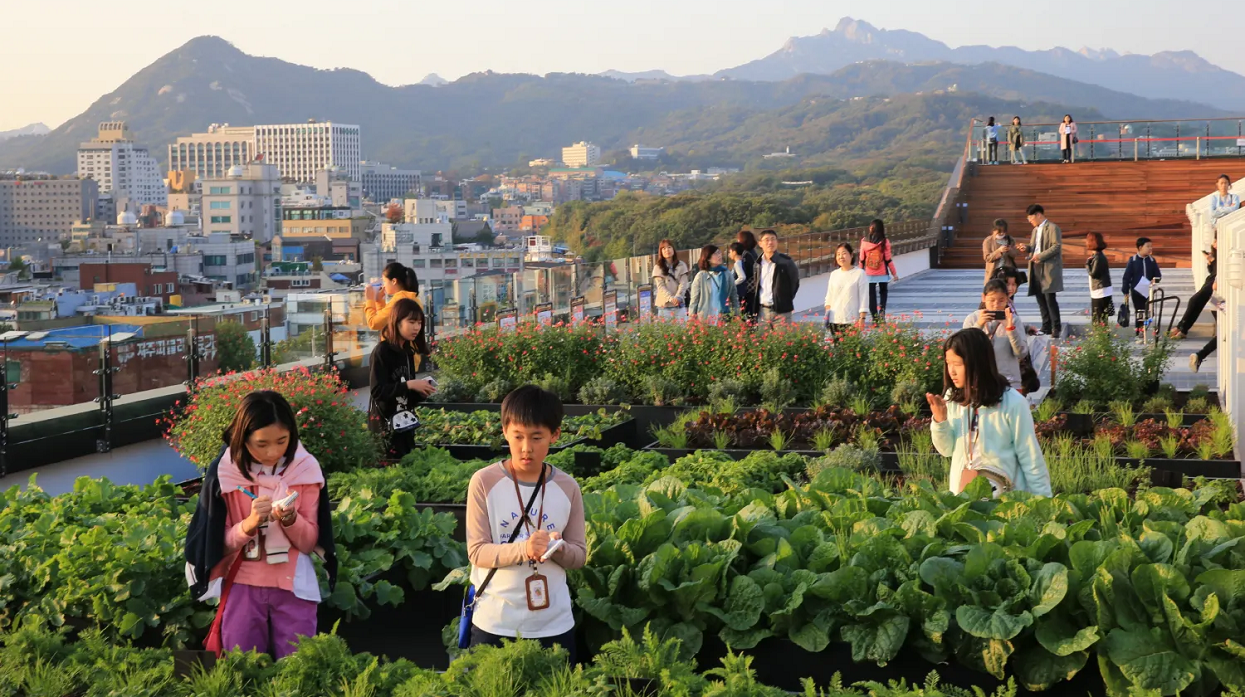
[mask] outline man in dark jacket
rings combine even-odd
[[[758,323],[771,327],[780,322],[790,322],[794,308],[794,302],[800,281],[798,268],[795,263],[789,256],[777,252],[778,236],[774,230],[765,230],[760,235],[758,242],[762,254],[756,264],[754,272],[755,280],[754,295],[758,309]]]

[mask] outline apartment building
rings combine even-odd
[[[503,208],[493,209],[490,223],[494,232],[500,234],[514,234],[519,232],[524,214],[523,208],[519,206],[511,206]]]
[[[7,247],[37,246],[68,239],[75,223],[92,219],[96,214],[96,204],[99,191],[97,182],[90,179],[0,179],[0,246]]]
[[[302,124],[258,125],[254,127],[256,157],[262,157],[265,162],[277,166],[284,178],[292,181],[309,183],[314,181],[316,172],[337,166],[342,168],[352,181],[360,181],[362,156],[360,126],[310,120]]]
[[[568,167],[589,167],[594,166],[601,160],[601,151],[600,147],[590,142],[580,141],[571,146],[562,148],[562,161]]]
[[[363,197],[380,204],[395,199],[401,199],[411,194],[418,196],[421,192],[421,172],[417,170],[405,170],[381,163],[364,161],[360,165],[360,174]]]
[[[88,142],[81,143],[77,153],[78,178],[96,180],[101,193],[110,193],[120,206],[137,209],[145,205],[165,206],[167,202],[167,189],[157,162],[146,147],[133,142],[127,124],[123,121],[102,122],[98,128],[97,137]]]
[[[223,179],[231,167],[251,163],[255,156],[255,127],[233,127],[227,124],[211,124],[206,133],[198,133],[180,137],[168,147],[169,169],[175,171],[182,170],[192,172],[200,179]]]
[[[246,237],[265,244],[280,232],[282,219],[281,200],[281,175],[277,167],[269,163],[254,162],[230,167],[224,178],[203,179],[200,212],[203,231],[208,234],[221,233],[238,237]]]

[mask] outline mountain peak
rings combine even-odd
[[[446,84],[448,81],[443,78],[436,73],[430,73],[421,80],[418,84],[423,85],[438,86]]]
[[[174,51],[174,53],[182,53],[189,54],[195,57],[202,57],[217,58],[229,56],[240,56],[245,54],[235,46],[224,38],[213,35],[205,35],[193,38]]]
[[[878,31],[877,28],[862,20],[858,20],[848,17],[843,17],[836,26],[834,33],[841,35],[848,40],[866,43],[871,42],[874,34]]]

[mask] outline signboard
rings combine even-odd
[[[536,322],[541,326],[551,326],[553,319],[553,303],[542,303],[535,305]]]
[[[617,290],[611,290],[603,294],[603,307],[604,323],[607,331],[617,328],[618,319],[617,306]]]
[[[505,331],[511,331],[517,328],[518,314],[516,309],[512,308],[499,311],[497,315],[497,320],[499,329]]]
[[[1237,146],[1240,147],[1245,147],[1245,138],[1238,138],[1237,141]]]
[[[647,323],[653,314],[653,285],[642,285],[637,287],[637,306],[641,323]]]
[[[570,300],[571,321],[575,324],[582,323],[585,319],[585,314],[586,300],[585,296],[576,296]]]

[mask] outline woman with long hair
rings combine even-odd
[[[1066,114],[1058,129],[1060,137],[1060,144],[1063,163],[1070,163],[1074,161],[1075,153],[1075,146],[1079,141],[1077,134],[1077,126],[1070,114]]]
[[[995,117],[991,116],[984,128],[984,132],[987,149],[986,164],[998,165],[998,145],[999,127],[995,121]]]
[[[1091,232],[1086,235],[1087,260],[1086,265],[1090,279],[1091,311],[1091,321],[1095,324],[1104,325],[1108,324],[1114,311],[1113,294],[1109,263],[1104,253],[1106,243],[1101,233]]]
[[[381,280],[382,288],[378,290],[374,285],[370,284],[365,288],[365,303],[364,310],[366,321],[370,329],[377,331],[384,329],[389,323],[389,316],[394,304],[400,300],[407,299],[421,305],[419,298],[419,285],[418,278],[414,270],[398,262],[391,262],[384,267]],[[384,300],[388,295],[388,302]]]
[[[371,354],[369,424],[373,431],[387,439],[389,456],[398,460],[412,450],[414,445],[414,427],[406,417],[398,418],[400,413],[413,416],[413,406],[436,392],[435,384],[430,378],[416,379],[423,357],[429,353],[425,335],[425,317],[422,307],[412,299],[399,299],[389,313],[389,324],[381,331],[381,339]]]
[[[1011,164],[1027,164],[1027,159],[1024,152],[1024,146],[1025,144],[1021,119],[1019,116],[1015,116],[1012,121],[1007,133],[1011,159]]]
[[[944,395],[926,394],[932,413],[931,431],[935,447],[942,456],[952,458],[949,480],[950,491],[960,493],[976,476],[985,476],[991,481],[996,495],[1012,490],[1047,496],[1052,495],[1049,473],[1035,431],[1029,403],[998,371],[994,348],[986,334],[977,328],[959,330],[945,341]]]
[[[689,290],[689,266],[678,258],[674,245],[669,239],[662,239],[659,244],[659,248],[652,274],[656,308],[660,317],[669,318],[680,318],[685,313],[685,296]]]
[[[889,282],[900,280],[893,259],[891,244],[886,236],[884,221],[876,219],[870,223],[867,235],[861,240],[860,257],[869,287],[869,310],[876,326],[885,322]]]
[[[724,263],[721,250],[715,245],[710,244],[702,247],[698,264],[699,270],[692,282],[689,309],[689,318],[693,317],[708,322],[716,321],[719,317],[729,314],[732,308],[739,309],[739,300],[733,273]]]

